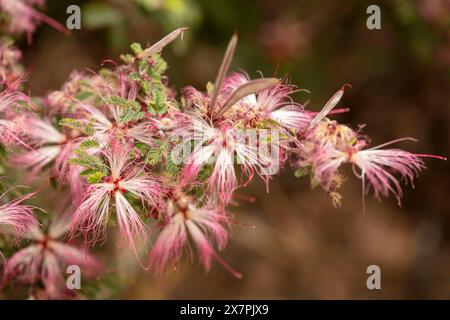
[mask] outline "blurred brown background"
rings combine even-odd
[[[118,59],[119,53],[127,51],[130,42],[153,43],[173,28],[186,25],[190,27],[183,42],[178,41],[164,51],[164,55],[170,66],[169,75],[173,86],[179,89],[188,83],[203,89],[207,81],[213,80],[229,37],[236,30],[239,35],[239,44],[232,68],[246,70],[254,78],[259,70],[266,75],[288,75],[292,82],[313,92],[298,94],[298,101],[310,100],[309,108],[319,110],[332,94],[345,83],[351,84],[353,89],[347,90],[341,105],[351,108],[351,112],[335,118],[354,127],[367,123],[365,130],[376,145],[398,137],[411,136],[420,140],[417,144],[405,143],[398,146],[416,152],[449,155],[450,83],[450,0],[394,1],[309,1],[279,0],[275,1],[205,0],[130,0],[90,1],[48,0],[46,13],[62,22],[66,19],[66,6],[76,3],[82,8],[82,29],[66,37],[45,26],[41,27],[30,47],[24,39],[21,46],[25,51],[25,64],[30,72],[29,86],[32,94],[42,94],[61,85],[73,68],[98,70],[103,59]],[[235,226],[231,242],[221,256],[245,275],[242,280],[233,279],[217,262],[207,275],[197,262],[184,261],[177,270],[160,278],[142,272],[135,264],[131,255],[121,252],[115,254],[116,262],[107,268],[119,272],[121,289],[113,297],[141,299],[192,298],[305,299],[346,298],[450,298],[450,173],[447,162],[427,159],[427,169],[416,182],[416,188],[406,187],[403,207],[399,208],[392,197],[379,203],[368,196],[366,212],[362,212],[360,181],[349,174],[343,192],[343,207],[335,209],[321,189],[310,189],[307,179],[296,179],[289,167],[272,180],[269,195],[260,181],[256,180],[244,192],[257,198],[256,203],[244,203],[230,209],[239,221],[256,227]],[[380,265],[382,274],[382,289],[370,291],[366,287],[366,268],[372,264]],[[372,3],[381,7],[381,30],[368,30],[366,9]],[[108,246],[97,251],[106,258]]]

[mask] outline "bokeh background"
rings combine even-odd
[[[265,75],[288,76],[292,83],[309,90],[312,94],[300,93],[296,98],[301,102],[309,101],[309,109],[319,110],[332,94],[347,82],[353,86],[346,92],[341,104],[352,111],[335,118],[354,127],[366,123],[365,131],[376,145],[400,137],[411,136],[419,139],[418,143],[404,143],[399,146],[415,152],[449,155],[450,117],[450,0],[335,1],[252,0],[106,0],[96,1],[48,0],[45,13],[65,23],[67,5],[78,4],[82,11],[82,29],[65,36],[46,26],[41,27],[29,46],[24,38],[20,43],[25,53],[25,64],[30,73],[29,87],[32,94],[39,95],[58,88],[73,69],[99,69],[102,61],[108,59],[118,60],[119,54],[128,51],[128,45],[134,41],[151,44],[176,27],[189,26],[184,38],[165,49],[164,55],[170,66],[170,84],[179,89],[188,84],[204,89],[206,82],[214,79],[228,40],[235,30],[239,35],[239,43],[232,69],[246,71],[255,78],[260,71]],[[349,174],[343,190],[343,206],[335,209],[320,188],[311,190],[307,179],[296,179],[289,167],[272,180],[268,195],[262,182],[255,180],[243,193],[257,198],[254,203],[243,202],[229,209],[239,221],[256,227],[235,226],[231,242],[221,255],[244,275],[243,280],[235,280],[217,263],[207,275],[198,263],[185,260],[176,270],[159,278],[141,271],[130,254],[114,250],[113,238],[96,252],[111,264],[106,266],[115,277],[116,290],[105,292],[104,297],[135,299],[218,299],[222,298],[251,299],[347,299],[450,298],[450,172],[447,161],[426,160],[428,170],[424,171],[414,188],[406,187],[402,209],[392,197],[379,203],[368,196],[366,212],[362,210],[360,181]],[[367,266],[379,264],[382,274],[382,289],[370,291],[366,288]],[[381,30],[368,30],[366,9],[372,3],[381,7]]]

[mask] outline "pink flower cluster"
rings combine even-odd
[[[345,125],[341,124],[334,120],[327,118],[343,96],[344,87],[334,94],[321,111],[311,121],[307,127],[299,132],[298,148],[296,152],[296,163],[298,175],[310,175],[314,184],[320,184],[330,195],[335,205],[340,205],[341,199],[338,190],[343,181],[343,177],[339,170],[342,165],[346,163],[351,164],[356,177],[362,180],[363,195],[372,188],[376,198],[387,196],[391,193],[396,197],[399,205],[401,204],[402,190],[398,176],[407,182],[413,183],[413,179],[425,166],[422,158],[429,157],[446,160],[444,157],[425,154],[414,154],[400,149],[384,148],[394,143],[407,140],[416,141],[412,138],[400,138],[374,147],[368,148],[369,141],[367,137]]]
[[[49,298],[67,296],[60,270],[72,263],[85,266],[89,270],[98,270],[98,264],[90,256],[58,240],[67,230],[71,239],[82,234],[86,244],[92,246],[106,241],[109,225],[118,230],[121,244],[125,244],[143,267],[161,273],[168,266],[175,266],[184,252],[192,253],[192,247],[196,248],[200,262],[208,271],[214,258],[236,277],[242,277],[217,254],[227,245],[229,229],[235,221],[226,207],[235,200],[235,191],[246,185],[258,174],[267,184],[277,170],[291,164],[299,176],[309,175],[313,184],[320,184],[338,206],[340,202],[339,187],[343,180],[340,169],[345,163],[352,164],[356,177],[362,180],[364,194],[371,187],[377,197],[393,194],[400,202],[402,191],[399,178],[411,181],[424,166],[422,158],[428,156],[397,149],[384,149],[389,143],[369,148],[368,139],[352,129],[329,118],[333,113],[339,113],[343,109],[335,109],[344,94],[344,87],[335,94],[318,114],[307,110],[302,104],[293,102],[291,95],[301,89],[278,78],[261,78],[252,80],[246,73],[228,73],[237,41],[236,35],[231,40],[214,83],[208,83],[204,92],[187,86],[179,98],[169,84],[165,72],[167,65],[161,56],[162,49],[181,35],[185,28],[176,30],[151,47],[144,49],[136,43],[131,46],[133,53],[122,56],[122,63],[101,70],[98,74],[90,72],[73,72],[60,90],[52,92],[40,100],[32,99],[18,90],[18,86],[6,86],[0,97],[0,143],[7,148],[12,165],[28,169],[27,182],[44,176],[54,182],[61,193],[70,192],[74,206],[74,211],[64,217],[64,221],[54,220],[46,234],[36,228],[30,208],[19,204],[23,198],[0,208],[0,223],[10,223],[34,243],[16,253],[6,263],[5,276],[7,280],[41,285],[41,294]],[[175,161],[174,154],[181,149],[190,151],[179,161]],[[7,84],[18,77],[3,76]],[[15,55],[0,60],[14,63]],[[143,251],[147,252],[147,262],[140,260]],[[3,7],[11,1],[0,0]],[[151,237],[157,238],[150,247]],[[31,223],[31,230],[24,227]]]

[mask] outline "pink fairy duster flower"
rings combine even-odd
[[[399,149],[381,149],[381,148],[396,142],[407,140],[415,141],[415,139],[409,138],[398,139],[372,148],[365,148],[367,144],[365,140],[360,140],[353,145],[348,145],[346,149],[340,150],[326,144],[321,146],[320,152],[316,152],[311,161],[313,164],[314,175],[328,190],[340,166],[345,163],[352,163],[355,175],[362,180],[363,196],[367,193],[366,183],[373,188],[376,198],[380,200],[380,196],[388,196],[390,192],[394,195],[400,206],[403,193],[399,179],[394,175],[398,173],[403,181],[413,184],[413,180],[425,166],[422,157],[431,157],[446,160],[446,158],[438,156],[412,153]],[[359,174],[356,170],[356,167],[360,170]]]
[[[46,166],[59,157],[60,157],[59,162],[64,164],[68,160],[71,154],[72,146],[68,141],[66,135],[62,134],[47,121],[42,119],[37,116],[32,114],[24,117],[18,131],[28,147],[25,153],[13,157],[12,162],[19,166],[30,169],[30,173],[29,178],[32,178]]]
[[[281,84],[268,89],[263,90],[258,93],[250,94],[242,98],[235,106],[236,111],[237,121],[241,121],[248,125],[253,126],[261,121],[271,120],[279,124],[285,128],[299,130],[306,128],[310,123],[312,119],[310,113],[306,112],[302,105],[293,102],[290,96],[297,91],[293,85]],[[223,92],[228,95],[244,84],[250,81],[248,75],[244,73],[235,73],[227,77],[224,80]]]
[[[26,129],[24,127],[24,133],[29,139],[29,143],[34,145],[53,144],[59,144],[64,143],[67,139],[67,137],[52,126],[48,120],[42,119],[35,115],[29,115],[25,120]]]
[[[28,179],[32,179],[46,166],[56,159],[63,149],[61,145],[52,145],[50,146],[44,146],[37,149],[34,149],[12,158],[12,162],[16,165],[25,168],[30,169]]]
[[[247,137],[245,132],[232,128],[223,127],[219,130],[200,118],[192,117],[193,124],[191,128],[183,128],[189,132],[180,133],[185,138],[184,143],[189,146],[193,141],[195,144],[194,149],[190,155],[186,158],[182,174],[184,183],[187,183],[196,178],[203,167],[208,164],[212,165],[213,169],[212,173],[208,179],[208,189],[211,195],[217,195],[222,203],[227,203],[231,198],[234,191],[238,186],[238,181],[235,170],[235,164],[239,164],[242,168],[244,173],[251,179],[255,171],[267,182],[270,176],[264,174],[273,163],[278,161],[278,150],[272,150],[270,155],[265,152],[259,152],[263,149],[258,144],[256,133]],[[275,138],[272,142],[273,149],[278,149],[278,142]]]
[[[32,197],[35,193],[31,193],[14,200],[0,206],[0,225],[8,225],[13,227],[16,235],[20,236],[23,235],[30,226],[37,222],[36,218],[33,212],[34,207],[27,205],[22,204],[22,202]],[[6,193],[0,196],[0,200],[4,197]]]
[[[361,171],[359,174],[355,172],[358,177],[362,179],[363,185],[363,193],[366,193],[365,181],[374,189],[375,197],[379,199],[382,196],[387,196],[391,192],[396,198],[399,205],[401,205],[402,189],[399,181],[392,173],[398,173],[405,182],[410,182],[413,186],[413,180],[425,166],[420,157],[431,157],[443,160],[446,160],[446,158],[439,156],[420,154],[415,154],[399,149],[380,149],[383,147],[399,141],[408,140],[416,141],[409,137],[392,141],[372,148],[364,149],[365,143],[360,143],[356,144],[355,148],[348,152],[348,161],[358,167]]]
[[[322,184],[325,190],[329,190],[334,181],[337,176],[337,172],[341,165],[347,161],[347,151],[353,148],[354,144],[358,140],[358,135],[350,128],[325,118],[317,125],[308,131],[304,140],[300,141],[299,146],[299,154],[304,166],[311,165],[314,173],[314,179]]]
[[[194,142],[195,146],[192,155],[187,158],[188,162],[184,167],[182,173],[184,184],[197,177],[201,169],[207,164],[212,164],[214,168],[212,173],[208,180],[208,188],[212,194],[217,195],[222,203],[227,203],[238,184],[234,167],[235,160],[241,165],[244,173],[250,180],[255,171],[267,182],[269,177],[268,172],[276,173],[280,162],[280,142],[278,134],[274,139],[273,134],[265,141],[258,139],[261,135],[267,137],[260,129],[262,123],[264,128],[269,120],[274,121],[266,113],[282,109],[288,96],[292,91],[292,87],[286,86],[280,86],[280,80],[275,78],[265,78],[254,80],[250,80],[237,76],[226,77],[234,52],[237,42],[237,37],[235,34],[230,41],[218,72],[214,86],[207,85],[207,93],[202,93],[191,87],[185,88],[184,93],[188,115],[175,120],[181,123],[180,128],[172,132],[174,136],[183,137],[187,146]],[[246,119],[254,110],[258,111],[256,105],[262,101],[262,108],[266,108],[262,117],[253,117]],[[274,150],[275,158],[259,150]],[[252,105],[253,109],[244,106],[246,102]],[[196,133],[196,127],[200,127],[200,134]],[[192,120],[186,124],[185,118]],[[280,90],[269,91],[276,87]],[[245,132],[241,129],[253,129]],[[280,120],[281,113],[276,117]],[[261,101],[256,98],[261,97]]]
[[[313,174],[314,181],[320,183],[328,191],[334,194],[333,189],[340,185],[342,180],[338,170],[345,163],[351,163],[356,176],[362,180],[363,196],[367,193],[366,183],[374,189],[375,197],[388,196],[390,192],[395,196],[399,204],[402,196],[402,190],[399,179],[395,177],[395,173],[399,174],[402,179],[412,184],[414,178],[425,167],[421,157],[430,157],[446,159],[438,156],[415,154],[399,149],[380,149],[395,142],[406,140],[415,140],[411,138],[398,139],[372,148],[366,148],[367,144],[366,139],[349,127],[330,120],[326,117],[338,103],[342,97],[344,92],[345,85],[327,102],[325,106],[312,120],[307,129],[303,132],[298,144],[299,165],[304,168],[310,167]],[[361,173],[355,172],[358,167]]]
[[[109,117],[106,112],[103,112],[99,109],[84,103],[80,103],[77,107],[78,113],[81,113],[86,124],[92,125],[94,133],[93,136],[96,140],[101,141],[103,145],[108,145],[109,142],[119,139],[130,143],[130,139],[144,143],[150,146],[154,146],[154,134],[155,128],[154,121],[150,118],[144,118],[140,123],[132,122],[124,123],[121,119],[123,112],[123,108],[119,106],[116,106],[109,102],[108,101],[106,110],[111,116]]]
[[[198,207],[193,204],[191,199],[179,191],[175,190],[173,197],[173,201],[168,202],[166,220],[149,256],[149,263],[150,267],[155,268],[158,273],[162,273],[167,264],[176,264],[179,259],[184,248],[189,248],[189,236],[197,248],[200,261],[208,272],[210,268],[212,258],[214,258],[226,268],[234,277],[241,278],[241,274],[232,269],[214,250],[214,244],[220,250],[225,247],[228,239],[228,233],[223,224],[227,224],[229,219],[219,206],[212,204],[207,204],[202,207]]]
[[[300,132],[298,140],[296,144],[298,148],[297,152],[300,166],[305,167],[311,167],[314,176],[314,180],[320,183],[328,191],[335,180],[339,168],[343,163],[347,161],[347,150],[352,148],[355,143],[358,139],[358,134],[346,125],[339,124],[335,121],[326,118],[332,111],[339,102],[344,92],[345,86],[334,94],[325,105],[323,109],[312,118],[308,126],[304,130]]]
[[[6,26],[7,31],[11,33],[19,33],[26,32],[30,43],[31,40],[31,36],[40,22],[43,22],[64,33],[67,33],[67,29],[62,25],[60,23],[36,10],[33,6],[35,5],[42,6],[45,0],[0,0],[0,10],[4,12],[8,15],[8,20]]]
[[[106,228],[111,212],[111,203],[114,204],[116,218],[122,240],[127,240],[131,248],[136,252],[135,239],[138,239],[142,243],[146,243],[146,227],[140,216],[136,210],[126,197],[128,195],[139,200],[143,206],[146,205],[153,208],[159,205],[161,196],[163,192],[162,186],[157,180],[142,169],[137,169],[133,163],[128,160],[130,149],[126,146],[116,144],[104,151],[110,171],[110,175],[101,182],[90,185],[86,190],[83,198],[83,202],[77,209],[74,214],[71,229],[71,234],[73,235],[80,232],[84,233],[86,239],[91,245],[105,238]]]
[[[18,116],[18,112],[23,110],[21,103],[25,103],[29,101],[28,97],[19,91],[7,89],[0,93],[0,143],[9,146],[9,145],[18,144],[24,145],[24,143],[20,137],[20,121],[16,121],[16,118],[21,118]]]
[[[31,244],[15,253],[6,263],[4,273],[3,285],[10,283],[18,283],[32,286],[30,294],[32,296],[45,299],[59,299],[76,298],[78,293],[68,288],[64,276],[69,265],[76,265],[81,268],[83,277],[93,278],[100,274],[101,266],[99,262],[84,250],[67,243],[65,243],[60,240],[68,230],[70,225],[70,215],[66,214],[62,214],[57,216],[50,225],[47,233],[42,232],[37,225],[37,224],[26,233],[24,237],[32,241]],[[36,295],[33,293],[36,289]]]
[[[4,114],[10,118],[14,115],[15,112],[19,111],[23,111],[21,104],[25,104],[29,103],[30,99],[28,96],[19,91],[10,88],[6,88],[5,90],[0,93],[0,113]]]
[[[27,179],[31,180],[46,167],[49,166],[49,173],[52,178],[55,178],[59,185],[68,185],[75,203],[80,203],[85,186],[80,176],[81,171],[79,167],[71,166],[67,161],[74,156],[74,151],[80,143],[78,138],[66,135],[60,132],[47,121],[35,115],[27,115],[21,120],[22,124],[15,126],[21,129],[16,129],[19,135],[24,142],[25,146],[25,151],[21,154],[12,156],[11,161],[16,165],[30,170]]]
[[[186,182],[191,181],[197,177],[201,169],[208,163],[213,163],[214,169],[208,180],[208,189],[213,192],[217,192],[220,199],[224,202],[228,202],[234,190],[238,184],[234,166],[234,153],[230,143],[225,141],[232,139],[231,132],[223,132],[211,126],[203,120],[197,119],[192,139],[198,143],[194,148],[193,152],[187,160],[182,173],[183,179]],[[185,142],[189,143],[189,139]]]
[[[126,131],[129,136],[137,141],[141,142],[150,146],[155,146],[155,141],[157,122],[150,118],[148,119],[144,119],[141,123],[129,125]]]

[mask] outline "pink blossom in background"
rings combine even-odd
[[[60,31],[66,33],[67,31],[63,25],[51,18],[45,15],[34,8],[36,6],[43,6],[46,0],[0,0],[0,10],[4,12],[8,15],[8,21],[6,25],[7,31],[14,34],[27,33],[28,41],[31,42],[31,36],[35,31],[37,25],[43,22]]]
[[[61,238],[65,235],[69,228],[71,219],[70,215],[64,214],[55,217],[48,229],[47,233],[43,232],[36,224],[23,236],[31,241],[29,245],[18,251],[6,262],[3,281],[4,285],[11,283],[30,285],[30,298],[39,299],[65,299],[77,297],[78,295],[77,291],[68,289],[65,278],[67,265],[76,265],[81,267],[83,277],[92,278],[98,276],[102,268],[99,262],[84,250],[62,241]]]

